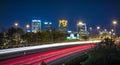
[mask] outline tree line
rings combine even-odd
[[[7,32],[1,32],[0,35],[0,46],[16,47],[17,45],[17,47],[22,46],[32,45],[41,44],[47,44],[45,43],[49,44],[47,43],[59,42],[67,40],[66,39],[66,37],[67,33],[62,31],[56,30],[48,30],[40,31],[33,33],[35,32],[25,32],[22,28],[18,28],[12,27],[8,29]]]

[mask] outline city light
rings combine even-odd
[[[112,32],[114,32],[114,29],[111,29]]]
[[[51,22],[44,22],[45,25],[51,25],[53,23]]]
[[[92,27],[89,27],[90,31],[92,30]]]
[[[112,25],[117,25],[117,21],[114,20],[112,23],[114,24]]]
[[[109,32],[110,36],[112,33],[110,30]]]
[[[31,27],[30,26],[28,23],[26,26],[27,29]]]
[[[68,23],[68,21],[66,20],[59,20],[59,26],[67,27]]]
[[[32,26],[31,24],[32,32],[38,31],[36,32],[41,31],[41,29],[42,25],[41,20],[32,20]]]
[[[73,31],[68,31],[68,33],[71,33]]]
[[[50,26],[52,23],[53,22],[49,22]]]
[[[101,29],[100,28],[100,26],[97,26],[97,30]]]
[[[83,24],[83,22],[81,20],[80,23],[79,21],[77,25],[82,26]]]
[[[114,36],[117,34],[113,33]]]
[[[49,24],[47,23],[49,22],[44,22],[45,25]]]
[[[116,28],[117,22],[118,21],[114,20],[112,22],[114,26],[114,35],[116,35]]]
[[[18,23],[16,22],[14,24],[16,28],[18,25]]]
[[[41,22],[41,20],[32,20],[32,22],[37,22],[35,21],[40,22]]]
[[[92,41],[87,41],[75,42],[71,42],[61,43],[47,44],[43,45],[33,46],[24,47],[16,48],[6,49],[0,50],[0,55],[4,54],[17,52],[30,50],[39,49],[49,48],[53,47],[64,46],[70,45],[83,44],[96,43],[98,43],[102,41],[100,40],[96,40]]]

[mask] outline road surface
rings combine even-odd
[[[46,51],[42,52],[38,52],[33,54],[26,55],[14,58],[1,61],[0,60],[0,65],[14,65],[12,64],[16,65],[25,64],[30,65],[28,64],[33,65],[40,65],[41,61],[43,61],[49,65],[51,64],[49,63],[60,58],[71,55],[72,54],[83,51],[89,49],[95,45],[88,44],[84,44],[86,45],[82,45],[71,47],[59,49]]]

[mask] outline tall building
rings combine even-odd
[[[67,28],[68,22],[67,20],[59,20],[59,30],[62,31],[67,32]]]
[[[77,24],[78,28],[77,26],[79,37],[80,40],[84,40],[88,38],[87,37],[89,33],[88,34],[86,23],[79,22],[78,26]]]
[[[32,32],[42,31],[41,30],[41,20],[32,20]]]
[[[82,23],[81,25],[78,25],[78,32],[83,31],[87,31],[87,27],[86,23]]]
[[[47,30],[51,31],[52,29],[52,22],[44,22],[44,29]]]

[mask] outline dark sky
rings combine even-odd
[[[79,20],[81,20],[86,23],[87,23],[87,26],[93,26],[94,28],[98,25],[99,25],[103,28],[108,28],[113,25],[112,24],[111,22],[114,18],[115,19],[119,21],[120,21],[120,1],[118,0],[0,0],[0,27],[7,27],[7,28],[12,26],[14,22],[18,21],[20,25],[19,26],[23,28],[26,26],[24,25],[28,23],[30,24],[32,19],[39,19],[43,21],[41,22],[48,21],[52,22],[54,27],[57,28],[58,26],[58,21],[61,19],[67,19],[69,22],[69,29],[76,30],[76,25]]]

